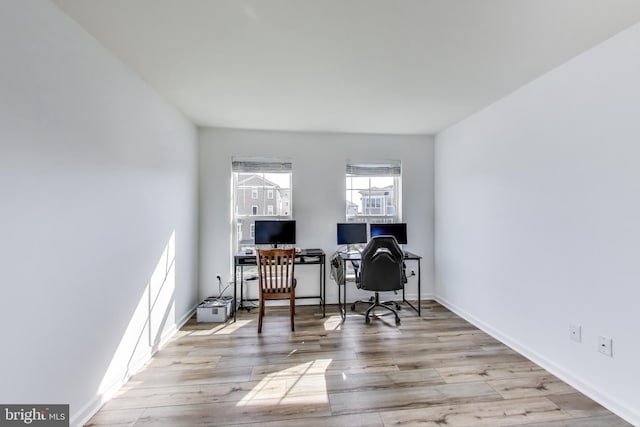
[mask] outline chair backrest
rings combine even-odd
[[[259,271],[258,275],[261,292],[266,293],[293,293],[295,288],[294,283],[295,249],[267,249],[267,250],[257,250],[257,263]]]
[[[382,235],[373,237],[362,251],[362,255],[360,269],[359,288],[372,291],[393,291],[402,289],[403,285],[403,267],[404,253],[393,236]]]

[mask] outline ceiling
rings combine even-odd
[[[250,129],[399,134],[434,134],[506,95],[585,50],[640,21],[640,1],[634,0],[91,0],[53,0],[61,8],[197,125]]]

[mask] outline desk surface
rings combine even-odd
[[[361,258],[361,253],[359,252],[343,252],[345,253],[340,253],[341,257],[346,260],[360,260]],[[404,259],[409,260],[418,260],[422,258],[422,256],[416,254],[408,251],[404,251]]]
[[[325,256],[325,252],[321,249],[302,249],[298,252],[296,252],[296,263],[312,263],[311,260],[307,261],[305,257],[310,259],[317,258],[321,258]],[[236,264],[240,263],[247,264],[251,262],[255,262],[256,256],[255,252],[247,254],[243,252],[244,253],[239,253],[234,256],[234,260]]]

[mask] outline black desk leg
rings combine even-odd
[[[343,284],[343,301],[344,307],[343,309],[344,315],[343,319],[346,320],[347,314],[347,289],[346,291],[347,286],[346,273],[346,269],[345,272]]]
[[[322,302],[323,312],[323,317],[326,317],[326,262],[325,255],[322,256],[321,273],[322,278],[323,294]]]
[[[415,260],[417,260],[418,264],[418,290],[417,303],[417,307],[407,300],[406,301],[405,288],[404,286],[402,296],[403,302],[413,309],[413,310],[417,312],[420,317],[421,315],[421,259],[419,258]]]
[[[418,262],[418,312],[419,318],[421,315],[421,259],[419,259]]]
[[[344,286],[344,283],[340,284],[338,284],[338,306],[339,312],[342,318],[344,318],[342,310],[342,302],[341,285]]]
[[[404,283],[402,287],[402,300],[404,303],[408,303],[407,299],[406,301],[405,291],[406,287],[406,283]],[[408,279],[407,282],[408,284]]]
[[[237,265],[234,265],[234,290],[233,305],[234,303],[233,310],[233,322],[236,322],[237,318],[237,317],[236,313],[238,308],[237,299]]]
[[[321,307],[324,307],[323,303],[324,293],[323,295],[322,278],[322,272],[324,265],[321,257],[319,267],[319,295],[320,293],[319,303]],[[324,309],[323,310],[323,317],[325,316]]]
[[[346,282],[347,282],[346,278],[346,274],[343,275],[343,280],[341,283],[337,283],[338,287],[338,307],[340,315],[343,321],[346,319]],[[344,301],[342,297],[344,291]]]
[[[251,307],[247,306],[244,305],[244,292],[243,288],[244,278],[244,266],[240,265],[242,266],[239,266],[240,270],[240,299],[238,307],[238,310],[243,309],[250,313]]]

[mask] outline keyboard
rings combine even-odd
[[[307,249],[303,250],[303,255],[312,256],[318,256],[323,254],[323,250],[318,248],[313,248],[311,249]]]

